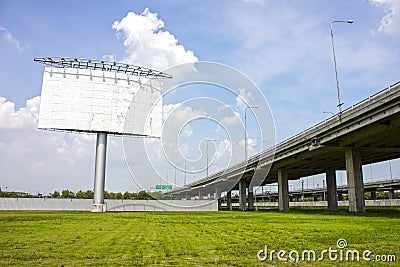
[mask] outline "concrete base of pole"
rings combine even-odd
[[[106,210],[106,205],[104,204],[92,204],[91,211],[92,212],[105,212]]]

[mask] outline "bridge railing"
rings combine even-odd
[[[274,146],[277,147],[282,146],[290,143],[301,136],[304,135],[309,132],[325,124],[329,121],[331,121],[337,119],[338,115],[337,113],[329,118],[317,124],[316,124],[309,128],[281,142]],[[390,86],[389,86],[375,94],[359,102],[344,110],[343,113],[345,113],[352,110],[356,107],[360,106],[367,102],[369,102],[374,99],[400,86],[400,81]]]
[[[247,164],[250,164],[256,161],[261,157],[265,157],[267,154],[272,156],[279,150],[284,150],[285,147],[287,147],[296,142],[303,141],[310,141],[304,137],[319,128],[323,128],[322,126],[329,125],[332,121],[337,120],[339,114],[336,114],[323,121],[316,124],[309,128],[273,146],[268,149],[256,154],[252,156],[248,159]],[[393,89],[397,90],[400,85],[400,81],[394,84],[389,86],[369,97],[343,110],[343,114],[347,113],[381,96],[393,90]],[[212,181],[217,179],[218,175],[225,173],[225,169],[217,172],[209,176],[210,177],[205,177],[193,183],[194,185],[198,184],[202,184],[208,181]],[[232,169],[239,169],[243,167],[246,163],[246,161],[242,161],[235,164],[230,167]],[[175,191],[190,190],[191,184],[185,186],[168,192],[172,193]],[[303,137],[303,140],[300,138]]]

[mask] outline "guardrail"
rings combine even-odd
[[[309,141],[309,138],[304,138],[317,130],[315,129],[325,128],[338,118],[338,113],[329,118],[305,130],[273,146],[268,149],[256,154],[251,157],[246,161],[239,162],[228,168],[234,171],[238,169],[244,168],[250,164],[258,161],[262,157],[273,156],[287,148],[297,142],[300,145],[306,141]],[[362,108],[365,104],[378,99],[386,94],[390,93],[394,90],[400,90],[400,81],[392,85],[390,85],[382,90],[355,104],[350,107],[343,110],[342,114],[342,118],[346,117],[346,113],[354,112],[355,109]],[[195,186],[203,183],[208,181],[212,181],[216,180],[219,176],[225,173],[227,169],[223,169],[207,177],[205,177],[192,183],[180,188],[178,188],[168,192],[168,194],[173,194],[176,192],[181,192],[185,191],[190,190],[191,186]],[[340,122],[337,121],[339,126]]]

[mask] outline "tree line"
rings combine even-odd
[[[29,193],[21,192],[16,192],[0,191],[0,197],[11,198],[53,198],[76,199],[94,199],[94,192],[91,190],[82,191],[82,190],[77,191],[76,193],[67,189],[65,189],[60,192],[56,190],[56,191],[45,196],[41,194],[33,195]],[[145,200],[149,200],[154,199],[162,192],[154,192],[150,194],[146,191],[134,192],[129,192],[127,191],[123,193],[121,192],[112,192],[104,191],[104,199],[120,199]]]

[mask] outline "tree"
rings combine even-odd
[[[59,198],[60,197],[60,193],[58,191],[54,191],[51,195],[51,198]]]
[[[86,195],[84,194],[86,193],[81,190],[79,190],[75,195],[76,198],[80,199],[84,199]]]
[[[74,198],[75,196],[75,194],[71,191],[67,189],[63,190],[62,189],[61,196],[63,198]]]
[[[151,196],[145,191],[140,191],[138,194],[137,198],[139,199],[148,200],[146,199],[151,199]]]
[[[87,190],[85,193],[85,198],[88,199],[93,199],[94,197],[94,192],[91,190]]]

